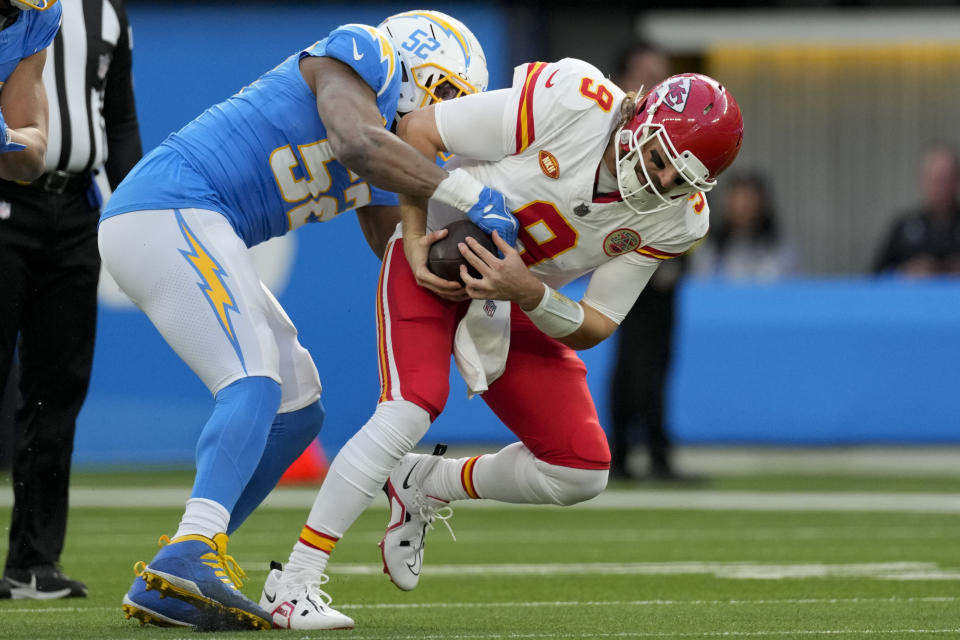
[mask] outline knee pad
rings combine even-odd
[[[401,456],[413,448],[425,434],[431,423],[428,412],[416,404],[406,401],[387,401],[379,404],[374,414],[368,423],[374,432],[379,434],[385,447],[393,450],[402,451]]]
[[[298,410],[287,412],[279,411],[274,419],[271,435],[275,432],[281,433],[284,437],[296,442],[308,442],[318,435],[322,427],[325,417],[325,411],[320,400],[316,401]]]
[[[369,464],[382,469],[391,470],[403,455],[412,450],[429,428],[431,422],[429,414],[416,404],[406,401],[387,401],[379,404],[374,414],[368,421],[350,440],[340,452],[353,463],[359,465]]]
[[[535,465],[544,478],[546,487],[554,504],[562,506],[568,506],[594,498],[604,490],[607,484],[608,470],[580,469],[549,464],[540,460],[536,460]]]

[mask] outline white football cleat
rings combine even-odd
[[[385,534],[379,544],[382,554],[384,571],[398,588],[407,591],[414,589],[418,583],[422,567],[426,534],[433,526],[434,519],[445,523],[455,541],[452,529],[447,521],[453,515],[448,501],[426,495],[422,491],[422,479],[428,475],[442,458],[440,457],[446,449],[446,445],[437,445],[433,455],[415,454],[406,454],[391,473],[384,487],[390,507],[391,513]]]
[[[324,574],[310,574],[308,577],[307,572],[283,572],[281,563],[271,562],[271,569],[264,585],[259,605],[270,614],[275,628],[307,630],[353,629],[355,623],[351,618],[330,607],[331,597],[320,587],[330,579]]]

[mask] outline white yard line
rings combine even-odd
[[[813,563],[771,564],[748,562],[650,562],[644,563],[568,563],[546,564],[481,564],[431,565],[424,568],[431,578],[477,576],[635,575],[708,575],[723,579],[777,580],[789,579],[858,578],[893,581],[937,580],[946,581],[960,581],[960,568],[942,568],[933,562],[909,562],[841,564]],[[328,573],[335,574],[378,576],[382,575],[382,564],[346,564],[330,563]]]
[[[960,446],[945,445],[941,446],[886,446],[812,447],[737,447],[715,446],[678,447],[675,456],[679,469],[712,475],[743,475],[763,473],[785,474],[796,473],[804,474],[831,473],[851,476],[875,474],[890,476],[960,476]],[[636,465],[641,467],[644,461],[642,452],[637,452]]]
[[[755,605],[794,606],[803,605],[896,604],[955,603],[960,601],[960,597],[946,596],[948,597],[872,598],[818,598],[796,599],[700,600],[641,600],[609,601],[554,601],[532,602],[500,602],[400,603],[336,604],[337,609],[366,610],[445,609],[471,608],[469,609],[530,607],[537,608],[602,607],[610,606],[623,607],[679,606],[750,606]],[[31,608],[0,608],[3,613],[70,613],[100,611],[119,611],[118,607],[48,607]]]
[[[946,628],[942,629],[852,630],[847,629],[827,630],[804,630],[790,629],[763,631],[714,631],[681,633],[673,632],[639,632],[587,633],[579,632],[574,634],[552,633],[546,634],[500,633],[444,634],[421,634],[405,636],[385,635],[350,635],[351,640],[378,640],[388,638],[392,640],[482,640],[490,639],[524,640],[569,638],[579,640],[594,638],[610,639],[615,638],[660,638],[683,637],[781,637],[793,635],[838,637],[845,636],[911,634],[960,634],[960,628]]]
[[[795,511],[873,512],[960,513],[960,494],[928,493],[832,492],[765,492],[657,489],[653,490],[608,490],[596,498],[566,509],[644,509],[699,510]],[[121,508],[144,507],[182,507],[189,496],[189,488],[71,488],[70,507],[114,507]],[[308,509],[316,495],[316,489],[282,488],[271,493],[261,508],[285,508]],[[486,500],[457,502],[455,508],[530,508],[530,505],[512,505]],[[0,507],[12,506],[12,488],[0,491]],[[375,504],[380,505],[384,498],[379,495]],[[559,507],[544,506],[538,508],[555,509]]]

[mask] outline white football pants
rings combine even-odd
[[[214,211],[195,209],[126,212],[102,221],[99,228],[99,246],[103,264],[127,296],[144,311],[164,338],[214,394],[234,381],[249,376],[266,376],[282,384],[281,413],[294,411],[315,402],[321,395],[320,377],[309,353],[298,341],[297,330],[272,293],[263,285],[256,271],[250,252],[224,216]]]

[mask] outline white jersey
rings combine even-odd
[[[618,192],[597,194],[598,172],[603,154],[619,121],[619,109],[625,94],[590,64],[572,58],[551,63],[533,63],[517,66],[500,125],[501,158],[474,161],[461,149],[449,147],[455,131],[470,126],[457,117],[458,105],[470,97],[437,105],[437,127],[458,164],[484,184],[501,192],[520,223],[518,250],[533,273],[550,286],[557,288],[587,273],[595,272],[584,300],[619,323],[660,261],[682,255],[707,234],[708,208],[702,192],[664,210],[640,215],[624,204]],[[431,200],[428,221],[429,230],[442,227],[460,213]],[[619,263],[617,267],[597,270],[610,262]],[[475,128],[471,135],[477,136],[490,134]]]

